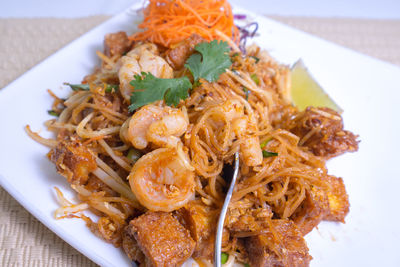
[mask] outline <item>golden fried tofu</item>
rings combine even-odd
[[[315,155],[329,158],[337,156],[346,152],[354,152],[358,150],[358,145],[357,136],[351,132],[343,129],[343,121],[341,116],[335,111],[329,108],[324,107],[322,108],[318,108],[308,107],[307,109],[296,116],[294,120],[291,120],[288,130],[300,137],[301,145],[309,148]]]
[[[106,56],[111,57],[117,56],[119,57],[123,55],[130,50],[131,46],[132,46],[132,42],[128,37],[126,33],[126,32],[121,31],[119,32],[106,34],[104,38],[104,52]]]
[[[304,236],[315,228],[325,217],[329,211],[329,207],[328,198],[326,192],[321,188],[313,186],[311,189],[306,191],[306,198],[298,209],[291,217],[291,218],[303,234]]]
[[[327,194],[329,205],[329,212],[324,216],[324,220],[344,222],[345,217],[349,211],[349,202],[345,187],[342,179],[331,175],[326,177],[327,189]]]
[[[140,263],[145,263],[145,257],[133,235],[131,234],[129,225],[127,226],[126,226],[122,234],[122,247],[125,252],[131,261],[134,261]]]
[[[195,246],[195,242],[191,237],[189,231],[182,226],[176,218],[171,215],[171,213],[161,212],[150,212],[150,211],[132,220],[129,225],[130,234],[134,236],[140,248],[147,259],[152,266],[178,266],[187,260],[192,254]]]
[[[50,151],[47,156],[56,166],[58,172],[65,177],[66,177],[69,183],[82,185],[86,183],[89,177],[89,173],[95,170],[97,166],[95,159],[91,152],[76,139],[72,139],[59,142],[57,146]]]
[[[205,41],[201,36],[196,34],[192,34],[190,37],[180,43],[175,47],[166,51],[166,58],[168,63],[176,70],[182,69],[186,61],[189,57],[194,51],[194,47],[199,43]]]
[[[245,244],[249,257],[249,262],[250,266],[276,266],[299,267],[308,266],[311,259],[311,257],[308,252],[308,248],[301,232],[293,222],[289,220],[272,220],[273,229],[272,229],[267,233],[246,238]]]
[[[196,242],[196,245],[193,253],[193,257],[197,258],[212,259],[214,251],[214,245],[215,227],[217,223],[217,218],[215,215],[215,211],[213,212],[210,207],[205,205],[200,201],[189,201],[183,208],[182,208],[175,213],[184,226],[189,230],[192,237]],[[223,241],[229,241],[229,232],[224,230]]]

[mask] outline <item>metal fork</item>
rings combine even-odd
[[[227,210],[232,196],[234,185],[235,185],[238,174],[239,168],[239,152],[234,153],[234,162],[232,179],[227,193],[225,199],[220,215],[217,228],[215,241],[214,260],[214,266],[221,267],[221,249],[223,230],[224,222]]]

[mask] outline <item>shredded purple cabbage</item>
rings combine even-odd
[[[240,32],[240,39],[239,48],[244,55],[246,55],[246,46],[247,40],[248,38],[252,38],[256,35],[258,28],[258,23],[256,22],[252,22],[254,23],[247,24],[247,25],[243,27],[237,26]]]
[[[244,14],[234,14],[234,19],[241,20],[247,19],[245,18],[248,17]]]

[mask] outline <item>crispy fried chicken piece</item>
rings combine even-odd
[[[338,221],[344,223],[344,219],[349,211],[349,206],[350,206],[348,198],[342,178],[335,177],[330,175],[326,177],[327,187],[327,196],[329,204],[329,212],[324,216],[324,220],[334,221]]]
[[[106,34],[104,40],[104,50],[105,54],[109,57],[114,57],[112,56],[118,55],[119,57],[123,55],[130,50],[132,45],[132,41],[128,39],[128,37],[126,33],[122,31],[119,32]]]
[[[187,260],[192,254],[195,246],[195,242],[191,237],[189,231],[182,226],[176,218],[171,215],[171,213],[161,212],[148,212],[131,221],[129,225],[129,232],[136,240],[140,248],[146,257],[151,266],[178,266]]]
[[[304,236],[308,233],[322,221],[329,212],[329,205],[328,198],[326,192],[322,188],[318,188],[314,186],[311,189],[306,191],[306,198],[298,209],[291,217],[294,222],[302,233]]]
[[[94,156],[92,154],[86,147],[81,144],[81,142],[74,138],[71,138],[71,140],[60,141],[57,146],[50,151],[47,156],[56,166],[58,172],[65,177],[66,177],[69,183],[83,185],[87,182],[90,172],[94,171],[97,167]]]
[[[166,58],[168,63],[173,69],[178,70],[182,68],[184,66],[185,62],[190,56],[193,53],[195,45],[206,40],[202,38],[202,37],[196,34],[192,34],[189,38],[183,41],[174,48],[167,50],[166,54]]]
[[[280,267],[297,267],[308,266],[311,259],[311,257],[308,253],[308,249],[300,231],[292,221],[288,220],[272,220],[277,241],[275,239],[273,231],[260,235],[249,237],[245,239],[245,244],[249,257],[249,262],[250,266],[271,267],[269,266]]]
[[[343,130],[343,122],[341,116],[335,111],[329,108],[320,108],[308,107],[306,110],[296,115],[294,119],[290,118],[286,127],[291,132],[300,137],[299,145],[307,147],[317,156],[321,156],[329,158],[337,156],[346,152],[354,152],[358,150],[358,145],[357,136],[349,131]]]

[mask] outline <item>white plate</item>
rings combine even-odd
[[[255,41],[280,61],[290,64],[301,57],[313,74],[330,95],[345,111],[343,115],[346,128],[360,135],[360,148],[357,153],[344,155],[329,162],[329,173],[343,177],[350,198],[351,208],[345,224],[324,222],[306,238],[313,258],[311,266],[400,266],[399,242],[400,238],[398,198],[400,186],[399,126],[400,68],[363,55],[312,36],[263,17],[235,7],[235,13],[248,13],[259,23],[259,36]],[[30,139],[22,129],[29,123],[34,131],[40,130],[46,135],[43,122],[51,117],[47,113],[52,101],[45,89],[51,88],[57,95],[66,95],[69,91],[61,86],[63,82],[77,83],[99,63],[94,52],[102,49],[102,40],[106,33],[122,30],[133,32],[137,15],[132,11],[137,5],[107,21],[70,44],[29,71],[0,92],[0,163],[1,185],[30,212],[55,233],[92,260],[102,266],[130,266],[130,262],[122,252],[93,235],[79,219],[54,220],[53,213],[58,206],[55,199],[53,187],[57,186],[73,195],[64,179],[56,173],[54,166],[45,157],[48,149]]]

